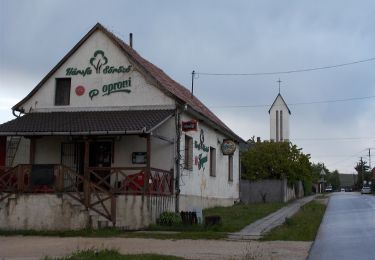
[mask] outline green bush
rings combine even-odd
[[[309,180],[305,180],[303,181],[304,195],[307,196],[312,194],[312,182]]]
[[[181,218],[179,214],[174,212],[163,212],[159,217],[157,223],[162,226],[172,226],[177,225],[182,223],[182,222]]]

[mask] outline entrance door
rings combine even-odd
[[[95,174],[91,174],[90,180],[98,184],[104,188],[110,188],[110,169],[104,169],[106,168],[111,166],[112,156],[112,141],[95,141],[90,143],[89,162],[89,167],[96,168],[98,169],[92,169]],[[103,169],[99,169],[102,168],[103,166]]]
[[[83,175],[84,169],[84,143],[80,142],[76,142],[74,143],[62,143],[61,150],[61,164],[66,166],[70,168],[80,175]],[[70,188],[69,192],[70,191],[74,191],[74,186],[77,180],[76,178],[69,175],[64,175],[64,183],[65,189]],[[78,189],[82,191],[82,185],[79,185]]]

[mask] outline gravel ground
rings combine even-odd
[[[278,241],[265,242],[251,241],[200,240],[166,240],[150,239],[128,238],[92,238],[74,237],[67,238],[51,237],[12,236],[8,237],[0,237],[0,259],[39,259],[46,256],[56,257],[57,256],[66,256],[78,250],[89,249],[117,249],[120,253],[125,254],[152,253],[178,256],[190,259],[306,259],[312,242],[300,242]]]

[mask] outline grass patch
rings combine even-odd
[[[1,230],[0,228],[0,236],[10,236],[14,235],[33,236],[47,236],[70,237],[76,237],[80,236],[85,237],[109,237],[120,236],[125,233],[122,230],[114,228],[105,228],[101,229],[85,229],[77,230],[55,231],[50,231],[28,230]]]
[[[313,201],[303,206],[293,217],[287,219],[283,225],[272,230],[264,236],[261,240],[267,240],[265,241],[273,240],[296,241],[314,241],[319,227],[325,212],[326,206],[320,203]]]
[[[264,217],[273,212],[279,209],[286,204],[282,203],[262,203],[244,204],[240,203],[234,205],[230,207],[216,207],[203,210],[203,216],[217,215],[221,217],[221,224],[212,226],[198,225],[185,225],[181,224],[169,226],[151,225],[148,230],[165,231],[195,232],[224,232],[222,233],[231,232],[235,232],[240,230],[251,223],[259,219]]]
[[[172,256],[153,254],[145,254],[123,255],[118,252],[119,251],[106,249],[102,250],[95,250],[92,249],[88,250],[78,251],[70,256],[59,258],[55,258],[45,257],[44,260],[50,260],[54,259],[59,260],[85,260],[85,259],[89,260],[93,259],[94,260],[131,260],[129,259],[136,260],[179,260],[184,258]]]

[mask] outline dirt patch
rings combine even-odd
[[[88,238],[76,237],[70,238],[48,237],[29,237],[15,236],[13,237],[0,237],[0,258],[11,259],[39,259],[45,256],[66,256],[78,250],[89,249],[115,249],[124,254],[153,253],[179,256],[189,259],[306,259],[312,242],[300,242],[278,241],[267,242],[249,241],[202,240],[164,240],[150,239],[128,238]]]

